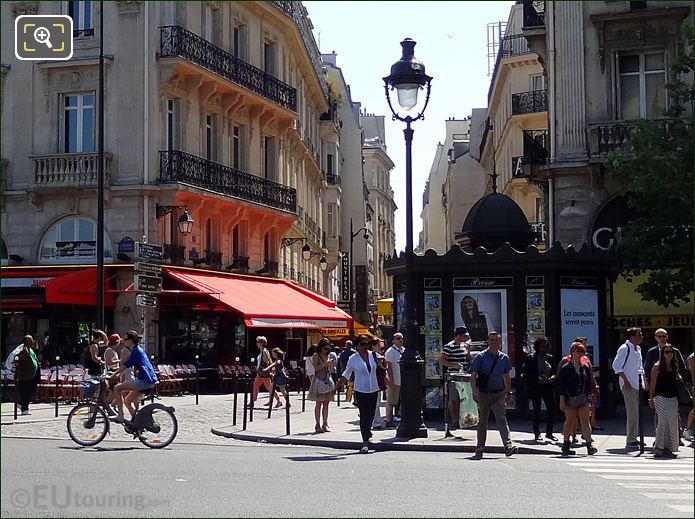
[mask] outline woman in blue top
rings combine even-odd
[[[131,419],[136,414],[135,403],[139,397],[139,393],[153,387],[158,380],[153,367],[147,355],[143,349],[139,344],[140,336],[136,331],[131,330],[125,336],[133,342],[133,346],[129,358],[108,378],[111,383],[117,380],[121,373],[132,367],[137,368],[137,378],[116,384],[114,389],[118,415],[112,420],[117,423],[123,422],[123,407],[124,401],[131,415]],[[128,395],[123,399],[123,392],[128,392]]]

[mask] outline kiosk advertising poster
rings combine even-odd
[[[440,291],[424,291],[425,325],[425,375],[426,379],[441,379],[442,372],[439,360],[442,348],[442,304]]]
[[[535,339],[546,336],[545,315],[545,294],[543,289],[527,289],[526,294],[527,333],[527,353],[531,354],[535,352],[533,346]]]
[[[587,353],[595,367],[599,366],[598,316],[598,292],[594,289],[587,289],[561,288],[562,327],[562,355],[568,354],[572,340],[578,336],[587,337],[588,341]]]
[[[473,289],[469,290],[454,290],[454,326],[466,326],[469,333],[471,341],[475,346],[487,341],[488,332],[497,331],[502,335],[503,345],[502,350],[508,354],[507,311],[507,295],[505,289]]]

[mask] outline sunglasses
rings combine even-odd
[[[365,345],[365,346],[369,345],[369,342],[359,342],[359,345]]]
[[[664,350],[663,353],[666,354],[674,354],[674,351],[672,350]]]
[[[668,335],[655,335],[656,338],[668,338]]]
[[[586,352],[582,350],[575,350],[574,353],[584,356],[582,355],[586,355]]]

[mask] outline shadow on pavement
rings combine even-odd
[[[350,456],[360,454],[352,452],[354,453],[347,453],[343,455],[331,455],[309,456],[289,456],[284,458],[291,461],[300,462],[325,461],[333,461],[344,460],[346,456]]]
[[[131,447],[99,447],[101,446],[91,447],[72,446],[68,447],[64,446],[60,446],[59,449],[72,450],[87,452],[107,452],[128,451],[137,450],[140,448],[135,446]]]

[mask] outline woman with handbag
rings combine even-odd
[[[318,343],[316,352],[312,355],[311,362],[315,371],[308,393],[308,399],[316,403],[314,411],[315,419],[315,433],[330,432],[328,422],[329,404],[333,399],[335,391],[335,384],[331,376],[333,362],[330,357],[331,348],[329,340],[323,337]],[[323,416],[323,425],[320,425],[320,420]]]
[[[654,446],[654,453],[656,457],[676,458],[679,445],[678,389],[677,385],[680,378],[678,362],[672,345],[667,345],[662,349],[660,360],[654,364],[651,372],[649,390],[650,394],[649,403],[650,407],[656,410],[657,418],[656,436]]]
[[[372,436],[371,429],[377,402],[377,396],[381,390],[377,374],[378,369],[386,370],[385,358],[369,350],[370,338],[365,335],[359,335],[357,343],[358,352],[350,357],[345,370],[339,379],[337,386],[340,390],[354,372],[354,398],[359,409],[360,423],[360,428],[363,444],[360,453],[368,453],[368,446],[369,440]]]
[[[565,456],[577,454],[570,447],[570,439],[574,432],[577,420],[580,422],[583,436],[585,438],[588,456],[594,454],[598,451],[592,444],[591,429],[589,413],[589,400],[592,389],[591,384],[592,377],[591,368],[582,363],[582,357],[586,355],[586,347],[580,342],[573,342],[570,348],[571,360],[560,369],[558,378],[560,399],[560,408],[565,414],[565,421],[563,429],[564,440],[562,447],[562,455]]]

